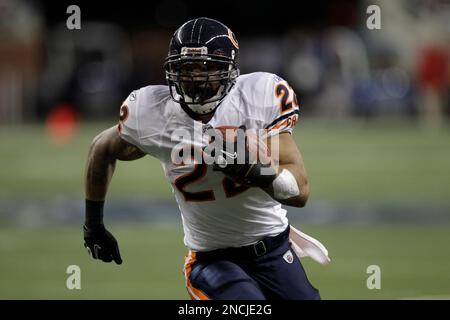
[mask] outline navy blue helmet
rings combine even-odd
[[[188,21],[175,31],[170,43],[168,55],[165,61],[164,67],[171,94],[173,100],[187,107],[196,114],[205,114],[213,112],[233,86],[239,74],[238,63],[239,46],[233,32],[221,22],[203,17]]]

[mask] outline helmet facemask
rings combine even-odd
[[[184,103],[194,112],[198,114],[205,114],[214,110],[223,99],[232,87],[239,74],[239,71],[234,61],[226,57],[216,55],[184,53],[185,54],[172,55],[167,58],[164,66],[166,73],[166,78],[168,82],[173,100],[179,103]],[[182,48],[189,52],[202,52],[202,48]]]

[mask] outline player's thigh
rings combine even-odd
[[[223,260],[217,260],[212,262],[204,262],[196,261],[192,267],[189,277],[189,283],[195,290],[199,290],[211,299],[230,300],[246,299],[259,300],[264,300],[265,297],[256,281],[251,277],[239,266],[231,261]]]
[[[288,243],[272,253],[265,259],[261,259],[261,263],[258,264],[257,272],[252,274],[255,279],[260,285],[268,299],[280,299],[303,300],[316,300],[320,299],[319,291],[311,284],[302,265],[300,260]]]

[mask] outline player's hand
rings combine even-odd
[[[89,228],[83,225],[84,237],[84,245],[87,249],[89,254],[95,259],[99,259],[105,262],[110,262],[114,260],[115,263],[120,265],[122,262],[117,241],[111,233],[103,226],[93,228]]]
[[[245,132],[245,127],[240,127],[235,136],[231,139],[225,135],[224,136],[222,147],[218,155],[215,156],[215,160],[213,164],[213,170],[222,172],[229,177],[239,183],[244,185],[260,187],[264,188],[270,185],[276,176],[276,171],[267,157],[265,163],[262,163],[260,157],[263,154],[260,149],[263,144],[261,140],[254,134]],[[243,152],[243,154],[238,154],[238,152]]]
[[[260,162],[252,163],[237,164],[224,162],[223,159],[219,161],[221,164],[213,164],[213,170],[217,171],[221,171],[227,176],[238,183],[243,185],[257,187],[266,188],[272,183],[276,176],[276,172],[274,168],[269,165],[265,165]]]

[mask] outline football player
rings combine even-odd
[[[287,82],[274,74],[262,72],[240,75],[238,67],[239,45],[232,31],[223,24],[215,20],[203,17],[191,20],[183,24],[173,35],[164,67],[168,85],[152,85],[133,91],[121,105],[119,124],[100,133],[91,143],[86,170],[86,214],[84,228],[85,246],[94,258],[107,262],[122,263],[116,238],[103,226],[103,211],[105,196],[114,171],[116,160],[136,160],[148,154],[161,160],[167,180],[172,186],[182,217],[185,244],[189,250],[185,260],[184,270],[187,290],[192,299],[320,299],[319,292],[311,284],[291,243],[292,230],[282,205],[304,207],[309,195],[308,180],[302,157],[291,134],[299,116],[299,107],[295,93]],[[271,152],[271,162],[264,164],[260,161],[237,163],[230,161],[237,154],[221,150],[225,155],[219,164],[216,156],[212,164],[199,161],[174,161],[174,154],[180,154],[178,133],[181,129],[192,134],[192,147],[203,151],[212,140],[206,136],[194,134],[196,128],[204,132],[212,128],[262,129],[268,150],[275,138],[278,143],[277,152]],[[253,143],[258,141],[245,135],[244,153],[248,153]]]

